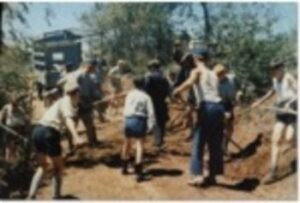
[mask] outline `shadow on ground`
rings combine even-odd
[[[75,159],[66,161],[66,166],[68,167],[73,166],[71,167],[86,168],[91,168],[99,164],[102,164],[110,168],[121,168],[122,164],[122,161],[120,157],[120,153],[108,153],[99,157],[95,157],[89,156],[83,153]],[[145,153],[144,156],[144,164],[147,166],[158,162],[157,159],[158,155],[153,154],[149,153]],[[132,164],[134,163],[134,159],[133,157],[129,160]]]
[[[250,192],[254,191],[258,186],[260,182],[257,178],[247,178],[233,185],[225,184],[219,184],[216,186],[221,187],[222,187],[227,189],[239,191]]]
[[[236,153],[230,155],[230,159],[225,162],[230,162],[236,159],[247,158],[255,154],[259,146],[261,146],[262,142],[262,140],[263,134],[258,134],[256,138],[251,142],[243,149]]]
[[[69,194],[65,195],[63,195],[63,196],[58,199],[60,200],[79,200],[81,199],[73,195]]]
[[[154,168],[152,169],[148,169],[146,173],[152,177],[157,177],[166,176],[175,177],[179,176],[183,174],[183,171],[178,169],[166,169],[158,168]]]

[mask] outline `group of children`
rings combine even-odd
[[[123,112],[124,120],[124,141],[121,154],[122,164],[122,173],[127,176],[130,164],[130,154],[134,140],[136,152],[134,167],[137,182],[142,182],[145,178],[143,167],[143,141],[147,134],[153,132],[155,136],[154,144],[158,152],[164,151],[164,139],[166,132],[166,124],[169,119],[168,110],[168,102],[179,100],[184,101],[187,108],[185,116],[189,118],[191,131],[188,137],[192,140],[191,152],[190,171],[193,177],[188,183],[194,186],[217,184],[224,171],[223,158],[234,130],[234,108],[238,100],[237,85],[234,77],[228,73],[228,68],[221,64],[210,67],[210,57],[207,49],[197,48],[186,54],[177,53],[174,60],[180,67],[178,74],[174,75],[172,85],[162,72],[160,62],[156,59],[150,61],[147,65],[148,70],[146,74],[135,76],[132,81],[133,87],[129,92],[123,92],[121,78],[125,72],[126,62],[121,60],[107,73],[114,91],[108,102],[115,106],[119,98],[126,96]],[[97,70],[97,63],[93,61],[83,63],[79,69],[67,72],[58,84],[64,92],[61,97],[51,100],[49,107],[36,125],[32,133],[32,143],[35,148],[38,166],[31,182],[28,198],[32,199],[36,197],[37,190],[45,173],[51,171],[53,179],[53,198],[59,198],[61,194],[62,176],[64,165],[64,160],[62,156],[61,137],[67,129],[72,150],[86,142],[77,132],[78,119],[82,121],[86,129],[88,140],[91,147],[95,147],[98,143],[94,122],[93,113],[95,103],[103,98],[101,84]],[[273,89],[263,98],[252,105],[254,109],[276,93],[278,97],[277,105],[281,108],[296,111],[297,91],[297,82],[290,74],[284,72],[284,64],[278,63],[270,66],[273,79]],[[296,115],[287,112],[278,112],[272,136],[271,172],[266,178],[266,182],[274,181],[276,174],[276,168],[278,157],[278,145],[283,133],[290,142],[295,132]],[[11,103],[3,108],[1,119],[4,124],[10,126],[14,119],[10,112],[18,112],[13,98]],[[205,177],[203,171],[204,163],[203,159],[206,145],[208,146],[209,160],[209,176]],[[182,96],[184,91],[189,91],[187,99]],[[197,118],[195,122],[192,114],[196,114]],[[11,153],[8,149],[7,156]],[[13,149],[9,143],[9,149]]]

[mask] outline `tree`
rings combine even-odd
[[[98,45],[103,52],[107,53],[112,62],[119,58],[125,58],[137,66],[144,64],[146,59],[157,57],[164,63],[171,62],[171,57],[174,34],[172,29],[172,25],[169,21],[170,16],[176,7],[176,4],[132,3],[105,4],[101,3],[96,5],[93,11],[85,14],[82,18],[83,23],[87,26],[87,28],[95,32],[105,31],[101,40],[98,38],[98,43],[102,40],[102,46]]]
[[[27,22],[25,16],[29,11],[28,3],[8,3],[0,2],[0,52],[1,54],[4,44],[4,37],[6,36],[4,32],[4,26],[8,27],[7,33],[12,37],[13,41],[20,40],[18,39],[23,38],[22,33],[18,32],[18,31],[14,25],[16,21],[20,22],[22,24],[27,25]]]
[[[280,60],[295,56],[296,50],[295,41],[296,43],[296,34],[292,35],[287,33],[278,33],[274,31],[274,27],[278,21],[278,18],[274,12],[272,12],[273,4],[237,3],[219,3],[217,4],[209,4],[210,11],[209,20],[212,26],[209,38],[205,37],[206,29],[199,28],[199,38],[209,44],[215,62],[223,63],[230,67],[242,83],[245,88],[251,86],[255,87],[255,93],[259,94],[263,94],[265,89],[269,87],[271,82],[269,74],[268,65],[270,61],[275,59]]]

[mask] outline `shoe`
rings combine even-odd
[[[126,160],[122,162],[122,175],[128,175],[129,174],[128,171],[128,162],[129,164],[128,160]]]
[[[196,176],[196,177],[188,181],[188,185],[196,187],[201,187],[204,182],[204,177],[202,176]]]
[[[214,176],[209,177],[205,178],[203,184],[202,183],[201,187],[205,187],[204,188],[212,186],[217,185],[216,177]]]
[[[54,200],[62,200],[62,196],[55,196],[51,198]]]
[[[135,166],[136,181],[137,182],[139,183],[145,180],[145,177],[143,172],[143,168],[142,164],[138,164],[136,165]]]

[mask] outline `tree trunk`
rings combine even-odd
[[[0,54],[2,53],[3,47],[3,17],[4,3],[2,2],[0,2]]]
[[[208,4],[204,2],[202,3],[201,4],[203,11],[204,16],[205,28],[204,38],[206,43],[209,43],[209,39],[211,38],[209,38],[211,31],[211,27],[210,22],[209,11],[207,5]]]

